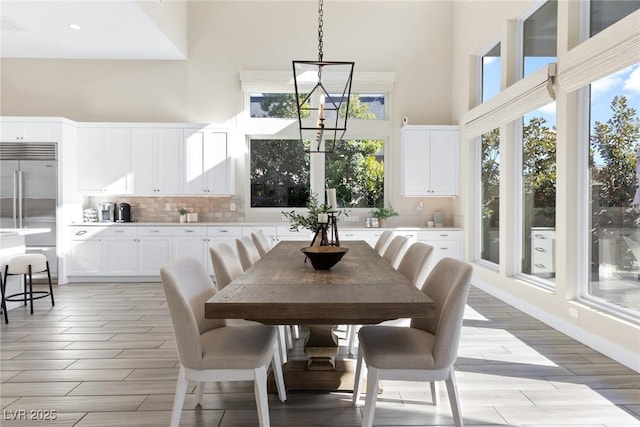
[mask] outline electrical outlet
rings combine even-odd
[[[236,212],[236,204],[232,202],[229,206],[230,206],[230,211],[234,212],[235,210]]]
[[[579,316],[578,311],[576,308],[569,308],[569,315],[574,318],[577,319],[578,319]]]

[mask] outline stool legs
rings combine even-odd
[[[47,260],[46,265],[46,269],[48,281],[50,297],[51,297],[52,306],[55,306],[54,296],[53,294],[52,283],[50,273],[49,264]]]
[[[51,298],[52,306],[55,306],[52,283],[50,273],[49,264],[47,260],[46,265],[46,270],[49,288],[49,292],[43,291],[34,292],[40,296],[34,297],[33,284],[33,273],[31,263],[27,267],[27,272],[23,274],[24,282],[23,290],[21,299],[13,299],[11,298],[19,297],[20,293],[11,295],[6,295],[6,291],[7,279],[9,275],[8,270],[10,266],[6,265],[3,278],[0,272],[0,289],[2,292],[1,308],[4,314],[5,323],[8,323],[8,314],[6,305],[6,301],[23,301],[25,307],[29,301],[30,309],[30,313],[34,314],[34,299],[42,298],[47,296],[47,293]]]
[[[5,321],[5,324],[8,324],[8,317],[5,298],[5,282],[3,279],[1,272],[0,273],[0,281],[1,301],[1,308],[3,312],[3,316]]]

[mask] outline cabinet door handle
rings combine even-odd
[[[156,229],[152,229],[151,231],[150,229],[150,233],[157,233],[160,231]]]
[[[183,230],[187,233],[193,233],[194,230]]]
[[[219,230],[219,232],[224,233],[226,233],[230,230],[222,229],[224,230]]]
[[[448,250],[448,247],[441,247],[438,249],[443,250]]]
[[[352,233],[345,233],[345,236],[349,237],[353,237],[355,235]]]
[[[438,236],[443,237],[447,237],[450,235],[446,234],[441,234]]]

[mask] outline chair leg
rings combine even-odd
[[[367,386],[365,405],[363,412],[363,420],[362,427],[372,427],[374,415],[378,391],[379,372],[378,368],[368,367]]]
[[[354,354],[355,344],[355,340],[357,336],[360,325],[348,325],[348,329],[347,333],[348,339],[348,353],[352,355]]]
[[[449,376],[446,380],[446,385],[455,426],[458,427],[463,427],[463,422],[460,409],[456,383],[455,376],[455,371],[453,365],[450,368]]]
[[[283,363],[287,363],[287,347],[285,325],[277,325],[277,338],[278,344],[277,349],[280,353],[280,359]]]
[[[202,406],[203,397],[205,389],[205,382],[200,382],[198,385],[198,391],[197,400],[197,404],[200,406]]]
[[[179,371],[177,384],[173,407],[171,416],[170,427],[179,427],[179,423],[186,393],[188,382],[186,376],[186,372],[185,368],[181,364]]]
[[[297,339],[296,340],[300,338],[299,327],[298,325],[290,325],[293,338],[293,339]]]
[[[272,362],[272,367],[274,374],[275,381],[279,399],[282,403],[286,401],[286,389],[283,376],[282,367],[282,363],[278,349],[276,344],[275,347]]]
[[[27,288],[28,284],[27,279],[27,275],[25,274],[23,274],[23,304],[26,308],[28,299],[27,296]]]
[[[32,276],[32,268],[29,264],[28,269],[29,287],[30,307],[30,313],[32,316],[34,311],[33,308],[33,295]]]
[[[430,384],[431,393],[432,397],[432,402],[434,406],[437,406],[439,402],[439,390],[438,383],[435,381],[431,381]]]
[[[269,427],[270,425],[268,406],[267,383],[267,375],[265,365],[254,369],[254,390],[259,420],[259,427]]]
[[[5,284],[6,282],[4,281],[1,272],[0,275],[0,281],[1,301],[1,305],[0,309],[2,309],[5,322],[5,324],[8,324],[8,316],[5,297],[5,291],[6,293]]]
[[[284,327],[283,325],[283,331],[285,338],[286,344],[286,348],[288,349],[292,349],[293,347],[293,340],[291,328],[289,326],[285,325]]]
[[[363,356],[362,352],[358,352],[358,354],[354,379],[354,389],[352,397],[352,401],[353,405],[357,404],[359,399],[362,387],[362,376]]]
[[[54,296],[53,293],[51,277],[50,273],[49,264],[47,260],[46,265],[46,269],[49,287],[50,296],[51,298],[52,306],[55,306]]]

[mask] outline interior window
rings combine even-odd
[[[547,64],[556,61],[557,51],[557,0],[549,0],[544,4],[523,22],[523,78],[531,74]]]
[[[498,43],[486,54],[482,58],[482,89],[481,102],[484,102],[498,94],[500,92],[501,82],[501,68],[500,43]]]

